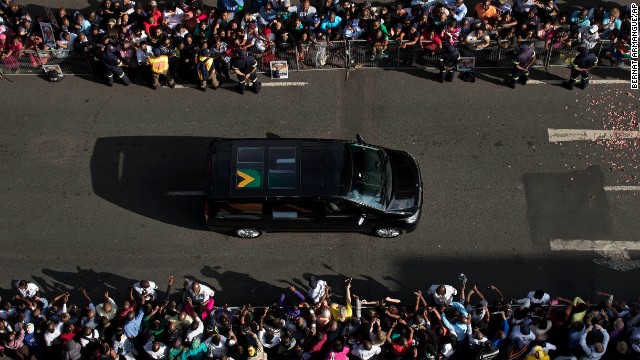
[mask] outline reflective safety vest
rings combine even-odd
[[[152,72],[156,74],[164,74],[168,71],[169,65],[169,61],[167,56],[165,55],[160,55],[162,56],[155,57],[151,57],[148,59],[149,63],[151,66]]]

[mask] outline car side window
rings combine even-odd
[[[263,218],[264,210],[264,204],[260,202],[249,202],[245,203],[235,202],[230,203],[218,203],[214,208],[215,217],[218,219],[259,219]]]
[[[317,202],[292,202],[284,201],[282,202],[275,202],[271,203],[271,212],[274,220],[283,219],[287,219],[291,220],[300,219],[304,220],[317,219],[321,213],[321,208]]]
[[[327,217],[360,217],[363,211],[356,206],[347,202],[338,200],[330,200],[325,202],[325,209]]]

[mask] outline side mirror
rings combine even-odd
[[[365,143],[361,135],[360,134],[356,134],[356,139],[358,144],[363,144]]]
[[[362,225],[365,219],[365,215],[364,214],[362,215],[361,216],[358,221],[358,224],[359,226]]]

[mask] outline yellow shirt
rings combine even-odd
[[[346,322],[350,320],[353,315],[352,310],[351,304],[348,304],[345,306],[333,303],[330,307],[333,319],[339,321],[341,320],[341,313],[340,315],[341,310],[340,309],[344,307],[346,309],[346,313],[345,318],[343,321]]]
[[[167,56],[165,55],[160,55],[162,56],[154,57],[150,57],[148,60],[152,70],[154,74],[163,74],[167,72],[169,67],[169,61]]]

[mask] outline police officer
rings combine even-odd
[[[442,83],[446,80],[448,82],[452,82],[454,77],[454,71],[458,64],[460,58],[460,54],[456,49],[454,45],[448,44],[444,46],[444,48],[439,60],[439,67],[440,71],[439,78],[439,82]]]
[[[597,66],[598,60],[597,56],[593,53],[591,53],[587,47],[580,47],[578,50],[578,54],[573,61],[569,80],[562,83],[567,89],[572,90],[575,83],[579,76],[582,76],[580,88],[585,89],[589,83],[589,71]]]
[[[522,44],[519,49],[518,54],[514,60],[514,65],[511,77],[504,80],[513,90],[518,82],[525,86],[528,80],[529,70],[530,66],[535,62],[536,55],[534,50],[530,48],[528,44]]]
[[[113,86],[114,79],[114,75],[119,79],[127,86],[131,83],[124,71],[122,67],[122,63],[115,54],[115,48],[110,44],[105,46],[99,56],[100,59],[104,65],[107,77],[107,83],[109,87]]]
[[[232,71],[237,75],[239,83],[239,90],[240,94],[244,94],[246,85],[253,85],[255,93],[258,94],[261,88],[261,83],[257,79],[257,61],[252,57],[247,55],[246,49],[238,49],[235,53],[239,56],[234,62],[232,66]]]
[[[199,55],[197,59],[197,63],[196,68],[198,74],[199,80],[199,86],[202,91],[206,91],[207,82],[211,83],[213,88],[216,89],[219,87],[219,82],[217,79],[217,75],[215,69],[214,62],[211,49],[205,48],[200,50]]]

